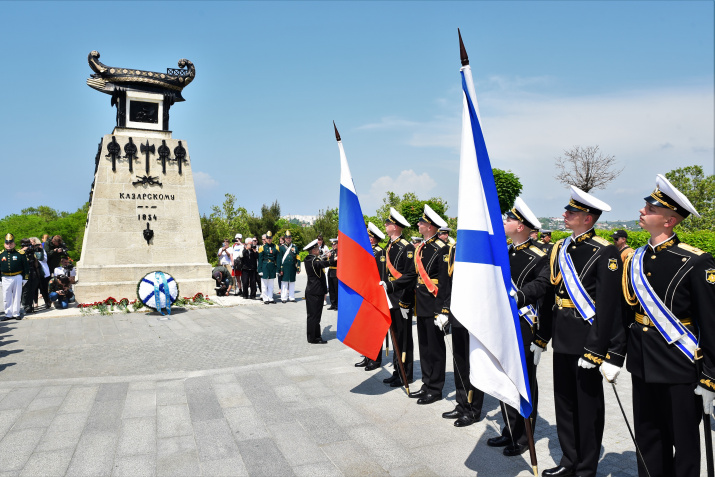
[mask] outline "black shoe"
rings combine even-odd
[[[281,300],[281,304],[282,303],[284,304],[288,302],[284,300]]]
[[[437,394],[429,394],[429,393],[425,395],[425,396],[418,399],[417,404],[421,405],[425,405],[430,404],[442,399],[442,397],[441,393]]]
[[[397,380],[401,380],[400,379],[399,375],[394,374],[389,377],[384,379],[383,378],[383,383],[389,384]]]
[[[563,466],[559,466],[554,468],[544,470],[542,473],[542,477],[566,477],[573,476],[574,474],[572,469],[567,468]]]
[[[332,306],[328,308],[326,309],[328,310],[337,310],[337,307]]]
[[[390,383],[390,387],[403,387],[404,384],[403,383],[401,378],[398,378],[398,379]],[[415,381],[413,380],[409,380],[408,383],[409,384],[413,383]]]
[[[463,414],[459,410],[455,409],[454,410],[442,413],[442,417],[446,419],[456,419],[461,418]]]
[[[365,371],[372,371],[381,368],[381,361],[373,361],[371,360],[365,367]]]
[[[428,392],[423,389],[420,389],[420,390],[409,393],[408,397],[411,398],[423,398],[421,397],[427,396]]]
[[[311,342],[314,344],[325,344],[328,342],[322,339],[323,338],[319,338]]]
[[[497,437],[491,438],[487,440],[487,445],[491,447],[503,447],[507,446],[511,444],[511,440],[509,437],[505,436],[502,435]]]
[[[455,421],[454,424],[455,427],[465,427],[469,426],[473,424],[478,420],[473,415],[469,414],[464,414]]]
[[[355,362],[355,367],[365,367],[368,365],[369,361],[370,360],[366,357],[364,357],[360,362],[356,363]]]
[[[516,443],[518,444],[513,445],[509,445],[503,449],[503,454],[509,457],[513,456],[517,456],[523,454],[527,449],[528,451],[528,446]]]

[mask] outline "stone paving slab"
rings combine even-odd
[[[412,476],[531,476],[528,454],[508,459],[485,441],[500,434],[503,423],[498,401],[486,396],[480,423],[459,430],[440,414],[455,407],[453,372],[449,362],[443,401],[420,407],[399,388],[390,388],[381,381],[392,373],[391,354],[380,371],[368,372],[352,366],[360,357],[335,339],[336,312],[324,310],[322,324],[328,345],[310,345],[305,342],[305,303],[264,305],[254,301],[240,306],[175,311],[167,321],[155,313],[78,316],[54,314],[46,319],[30,319],[0,323],[0,475],[173,476],[358,476],[369,475]],[[637,474],[634,448],[611,390],[606,386],[606,426],[598,475],[633,476]],[[561,455],[555,427],[550,353],[544,353],[539,371],[540,399],[536,435],[536,448],[540,469],[552,467]],[[618,389],[627,414],[632,416],[630,378],[625,371],[619,379]],[[299,276],[299,299],[305,279]],[[420,367],[416,362],[415,375],[419,380]]]

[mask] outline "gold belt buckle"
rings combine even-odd
[[[643,319],[643,324],[647,326],[648,325],[650,324],[650,320],[648,316],[644,316]]]
[[[557,296],[556,299],[556,303],[560,310],[561,309],[563,308],[562,305],[563,301],[561,297]]]

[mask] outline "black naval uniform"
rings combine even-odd
[[[319,260],[313,254],[307,256],[304,262],[304,266],[308,280],[306,287],[305,294],[307,317],[307,339],[308,343],[320,342],[322,339],[320,325],[323,307],[323,298],[327,292],[325,281],[324,268],[328,266],[328,260]]]
[[[469,331],[455,318],[450,309],[451,305],[452,277],[456,245],[450,245],[446,254],[440,265],[438,298],[443,299],[442,308],[439,313],[447,315],[451,329],[454,364],[454,377],[457,403],[456,410],[462,414],[470,417],[477,421],[481,414],[484,397],[484,392],[473,386],[470,380],[469,349]],[[469,392],[472,392],[472,403],[469,402]]]
[[[439,287],[439,277],[440,265],[448,251],[446,244],[435,235],[424,241],[414,253],[414,258],[408,271],[400,278],[392,282],[388,282],[388,292],[392,290],[404,290],[403,298],[414,290],[418,340],[423,383],[421,390],[431,396],[441,396],[445,380],[446,350],[445,338],[442,330],[435,326],[435,314],[441,312],[443,300],[429,291],[418,271],[421,264],[430,280],[435,286]]]
[[[605,414],[602,376],[598,368],[587,369],[577,366],[580,358],[598,366],[605,360],[617,366],[622,366],[625,335],[619,331],[618,321],[622,320],[621,277],[622,264],[616,247],[595,234],[595,230],[591,229],[573,239],[568,251],[584,289],[594,301],[596,312],[592,324],[582,318],[571,301],[564,284],[557,258],[564,240],[556,242],[550,257],[550,266],[544,269],[537,279],[523,286],[517,294],[519,307],[536,303],[540,297],[556,292],[552,318],[542,320],[538,335],[543,339],[534,342],[543,346],[553,338],[553,375],[557,433],[563,454],[559,465],[572,470],[579,477],[595,476],[603,435]]]
[[[546,243],[541,240],[539,240],[532,244],[541,250],[547,257],[549,256],[554,246],[553,242]]]
[[[512,279],[517,289],[536,279],[544,270],[548,270],[548,257],[539,246],[544,245],[530,239],[523,243],[516,245],[510,245],[509,250],[510,267]],[[538,387],[534,354],[530,348],[532,341],[542,348],[546,348],[546,342],[539,333],[540,321],[536,322],[533,329],[523,316],[520,319],[522,343],[531,392],[532,413],[530,417],[533,432],[535,430],[538,402]],[[505,424],[501,436],[508,437],[510,441],[522,446],[528,445],[528,437],[524,420],[519,411],[508,405],[502,404],[502,414]],[[549,324],[553,303],[553,294],[547,294],[539,305],[540,314]]]
[[[635,436],[651,476],[700,476],[700,434],[699,425],[702,414],[702,399],[693,392],[698,384],[715,392],[715,321],[712,314],[715,309],[715,262],[711,254],[682,243],[675,234],[668,240],[654,247],[649,244],[643,259],[643,273],[653,290],[669,310],[695,335],[704,354],[702,374],[698,375],[694,363],[673,344],[669,345],[647,317],[636,296],[630,278],[632,255],[627,258],[624,268],[623,291],[628,304],[625,323],[627,335],[627,368],[632,377]],[[646,475],[639,460],[639,475]]]
[[[378,245],[372,245],[372,250],[376,260],[379,275],[381,281],[385,281],[385,250]],[[368,370],[375,369],[376,366],[380,366],[382,362],[383,345],[381,344],[380,350],[376,360],[368,358],[366,363]]]
[[[412,290],[400,291],[395,291],[393,287],[388,285],[388,297],[391,303],[391,318],[396,340],[400,349],[400,353],[404,355],[405,359],[403,364],[406,378],[410,384],[413,380],[413,372],[414,350],[412,323],[412,311],[414,307],[414,294]],[[401,276],[414,270],[414,255],[415,247],[401,236],[395,239],[391,239],[385,252],[386,261],[385,266],[386,283],[391,283],[398,279],[391,271],[390,268],[394,269]],[[393,381],[401,380],[399,370],[399,361],[402,357],[393,352]],[[409,310],[408,319],[403,318],[401,308]]]
[[[338,289],[337,266],[337,258],[338,252],[334,249],[330,249],[328,261],[329,263],[328,278],[328,287],[331,305],[330,309],[337,309],[338,303]]]

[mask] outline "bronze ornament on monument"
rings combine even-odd
[[[176,103],[185,101],[181,91],[195,79],[195,66],[184,58],[177,63],[180,68],[168,68],[165,73],[107,66],[99,61],[100,54],[92,50],[87,59],[94,73],[87,80],[88,86],[111,96],[110,105],[117,108],[116,127],[101,139],[95,162],[95,175],[90,194],[90,204],[80,260],[77,264],[77,283],[75,290],[78,302],[84,303],[103,300],[109,297],[134,299],[137,281],[151,271],[161,270],[169,274],[180,284],[182,293],[190,297],[200,292],[207,295],[214,285],[205,251],[192,172],[192,161],[186,140],[174,139],[169,128],[169,108]]]

